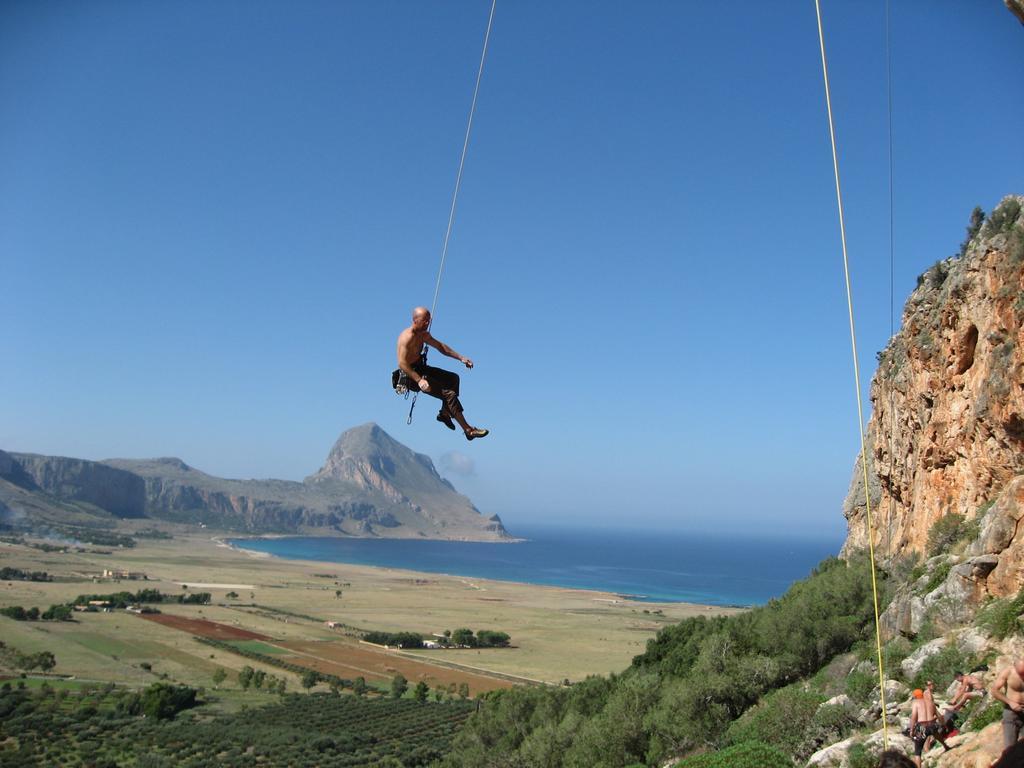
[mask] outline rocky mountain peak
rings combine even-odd
[[[401,475],[404,481],[438,483],[442,481],[429,457],[414,452],[394,439],[376,423],[369,422],[343,432],[333,446],[323,466],[313,475],[307,478],[306,482],[318,482],[332,480],[355,482],[363,488],[368,484],[379,489],[388,482]]]

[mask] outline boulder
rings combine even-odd
[[[819,709],[828,706],[840,706],[848,708],[852,708],[853,704],[852,700],[845,694],[840,694],[828,700],[820,705]]]
[[[964,733],[946,742],[954,749],[944,753],[940,747],[932,750],[926,755],[928,765],[938,768],[989,768],[992,762],[1002,751],[1002,739],[1001,724],[995,723],[976,733]]]
[[[982,519],[980,536],[971,549],[971,553],[983,556],[996,557],[997,563],[984,580],[988,594],[998,597],[1015,595],[1024,581],[1024,526],[1019,525],[1024,516],[1024,476],[1018,476],[1008,484]]]
[[[917,675],[924,663],[929,658],[935,655],[944,649],[949,645],[949,641],[943,637],[939,637],[923,645],[901,662],[901,668],[904,675],[908,678],[912,678]]]
[[[857,737],[850,737],[839,742],[825,747],[811,755],[806,764],[807,768],[845,768],[848,762],[848,753],[850,749],[857,741]]]
[[[907,686],[898,681],[889,679],[885,681],[885,705],[886,717],[891,723],[897,717],[909,693]],[[868,725],[875,725],[882,715],[881,697],[878,687],[871,693],[871,703],[859,712],[857,716],[860,721]]]
[[[849,764],[849,752],[856,743],[863,743],[871,752],[881,752],[885,744],[886,736],[883,730],[878,730],[864,738],[855,736],[825,747],[813,754],[806,764],[807,768],[847,768]],[[888,730],[888,747],[905,752],[913,752],[913,742],[905,736],[897,732],[896,727],[890,726]]]
[[[927,609],[922,598],[915,594],[910,589],[903,589],[898,592],[880,618],[883,635],[886,639],[901,635],[908,637],[914,637],[920,630],[924,623]]]
[[[977,627],[968,627],[954,634],[957,647],[964,653],[973,654],[980,654],[988,648],[989,640],[987,636]]]

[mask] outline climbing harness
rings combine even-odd
[[[430,313],[430,323],[432,324],[436,307],[451,234],[454,222],[456,209],[470,138],[489,42],[497,0],[492,0],[470,109],[450,209]],[[400,371],[400,379],[395,381],[393,385],[396,392],[408,398],[409,391],[415,388],[406,424],[411,424],[419,391],[418,387],[413,388],[404,373]],[[428,349],[425,343],[421,352],[421,363],[426,366]],[[404,387],[404,391],[399,391],[400,386]]]
[[[885,685],[880,628],[879,605],[872,524],[868,467],[868,456],[865,443],[863,411],[849,265],[842,195],[827,62],[825,47],[820,0],[815,0],[830,139],[831,143],[840,232],[853,360],[858,422],[865,503],[866,527],[869,549],[875,628],[875,634],[880,690],[880,698],[884,748],[888,750],[888,727],[885,697]]]

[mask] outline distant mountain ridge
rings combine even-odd
[[[510,539],[497,514],[486,519],[471,502],[438,474],[430,458],[401,444],[372,422],[345,431],[334,445],[322,467],[303,481],[222,479],[199,471],[177,458],[113,459],[97,462],[71,458],[0,452],[0,521],[7,523],[66,523],[90,514],[119,518],[152,518],[250,533],[296,533],[366,537],[496,540]]]

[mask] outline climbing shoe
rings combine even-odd
[[[455,425],[452,419],[448,414],[444,412],[440,412],[436,417],[437,421],[445,425],[449,430],[455,430]]]
[[[472,429],[465,432],[467,440],[471,440],[484,437],[489,434],[489,430],[485,429],[477,428]]]

